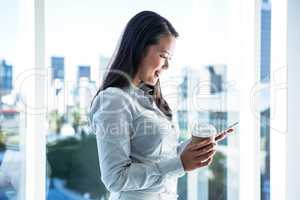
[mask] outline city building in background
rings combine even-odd
[[[264,88],[260,96],[260,126],[261,156],[262,154],[261,163],[261,179],[260,183],[261,191],[261,200],[270,200],[270,138],[271,140],[270,131],[270,84],[271,52],[271,12],[272,14],[271,0],[262,0],[261,4],[260,23],[260,59],[260,83],[263,89]]]
[[[52,81],[56,80],[59,79],[57,80],[61,80],[63,81],[65,77],[65,61],[64,57],[53,57],[55,56],[51,57],[51,61],[52,77]]]
[[[91,67],[89,66],[78,66],[77,81],[79,81],[81,77],[82,78],[88,78],[86,79],[91,80]]]
[[[214,66],[208,65],[210,66],[207,66],[209,72],[210,82],[211,87],[210,88],[210,92],[213,96],[213,94],[221,93],[223,90],[223,89],[225,82],[223,80],[225,77],[225,72],[226,68],[223,66]]]
[[[108,199],[108,193],[99,178],[100,172],[95,135],[90,133],[88,129],[87,114],[92,99],[97,89],[96,82],[93,78],[90,65],[69,66],[76,68],[76,77],[71,77],[72,81],[64,81],[64,76],[62,75],[64,63],[63,62],[64,59],[59,58],[52,61],[53,77],[51,85],[51,96],[54,96],[54,102],[53,106],[48,114],[49,132],[47,136],[47,156],[48,166],[47,164],[48,177],[47,181],[51,186],[47,194],[47,200],[55,200],[58,198],[69,200],[94,199]],[[67,68],[65,73],[69,73],[70,68]]]
[[[263,82],[269,82],[270,80],[270,74],[271,46],[271,0],[262,0],[261,9],[261,19],[260,23],[261,27],[260,42],[260,66],[261,64],[260,71],[260,80]]]
[[[96,91],[96,82],[91,80],[91,67],[89,66],[78,66],[77,80],[77,84],[76,86],[74,99],[75,105],[79,107],[81,116],[86,120],[87,113],[89,109],[92,98]]]
[[[50,59],[51,77],[50,84],[49,82],[48,102],[48,108],[51,112],[55,110],[60,113],[64,113],[65,111],[66,100],[65,81],[65,59],[64,57],[52,56]]]
[[[8,64],[5,60],[0,61],[0,143],[4,143],[1,140],[5,140],[6,145],[19,145],[19,136],[18,138],[20,123],[20,115],[19,111],[17,111],[15,107],[18,100],[19,100],[18,95],[12,95],[13,87],[13,66]]]
[[[188,104],[187,100],[188,96],[188,76],[187,71],[188,73],[188,67],[184,67],[186,68],[181,69],[181,82],[179,86],[179,95],[178,93],[179,99],[179,103],[177,112],[177,116],[179,128],[181,132],[181,134],[186,133],[183,135],[187,135],[188,127]]]
[[[13,89],[12,78],[13,77],[12,68],[13,68],[12,65],[8,65],[5,60],[1,60],[3,61],[0,61],[0,109],[2,106],[2,96],[9,94],[12,90]]]
[[[23,188],[22,184],[20,187],[20,181],[23,177],[21,170],[22,156],[20,153],[20,139],[21,115],[20,111],[16,107],[16,106],[20,99],[20,95],[14,91],[13,76],[13,66],[11,65],[5,60],[0,60],[0,189],[0,199],[16,199],[19,194],[19,188]]]

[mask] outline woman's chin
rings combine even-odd
[[[152,86],[155,86],[156,82],[157,84],[158,78],[159,77],[155,77],[151,79],[146,82],[145,83]]]
[[[154,82],[147,82],[147,85],[156,86],[154,85],[158,82],[156,81]]]

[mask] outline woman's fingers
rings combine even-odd
[[[206,161],[204,162],[203,166],[207,166],[211,164],[213,160],[213,157],[210,158]]]
[[[201,162],[210,158],[211,157],[213,157],[216,152],[216,150],[212,150],[206,153],[195,157],[196,162],[200,162],[199,161]]]
[[[196,157],[198,157],[206,154],[212,151],[216,151],[216,147],[215,146],[217,145],[213,144],[215,145],[212,145],[208,147],[202,149],[197,152]]]
[[[210,139],[207,139],[195,144],[189,143],[188,145],[181,154],[181,158],[183,165],[185,171],[190,171],[199,167],[197,167],[201,162],[201,165],[207,165],[206,162],[208,159],[212,158],[216,151],[215,149],[216,143]]]
[[[198,168],[210,165],[212,163],[213,159],[213,157],[211,157],[206,160],[206,161],[198,163],[197,165],[197,169]]]
[[[196,157],[203,155],[204,155],[209,152],[215,150],[216,146],[216,144],[214,143],[211,144],[203,148],[198,150],[195,154]]]
[[[208,139],[204,140],[200,142],[195,144],[191,144],[189,148],[189,150],[193,151],[198,150],[198,149],[206,146],[212,143],[212,140],[211,139]]]
[[[202,166],[206,166],[210,164],[212,162],[214,154],[216,153],[216,148],[215,148],[217,144],[214,139],[208,138],[196,143],[190,143],[185,149],[181,156],[184,164],[184,168],[187,172],[188,171],[198,168]]]

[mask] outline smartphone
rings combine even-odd
[[[226,132],[232,128],[238,125],[239,123],[240,122],[236,122],[232,124],[222,131],[221,133]]]
[[[224,129],[220,132],[218,133],[216,137],[220,136],[222,134],[226,135],[226,134],[231,132],[234,130],[230,131],[228,130],[230,130],[234,127],[238,125],[239,123],[240,122],[236,122],[230,125],[225,129]]]

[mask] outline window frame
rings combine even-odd
[[[241,107],[240,114],[240,156],[239,165],[240,169],[239,186],[239,194],[238,199],[244,200],[251,199],[260,199],[260,137],[259,124],[249,105],[249,95],[253,87],[258,81],[259,52],[259,27],[260,0],[251,1],[247,0],[240,1],[241,15],[241,35],[243,35],[242,46],[245,51],[240,60],[241,68],[241,79],[237,81],[241,89],[242,88],[240,96]],[[24,15],[23,24],[23,28],[26,29],[22,44],[32,46],[27,52],[28,58],[24,62],[30,66],[34,66],[32,80],[30,83],[32,89],[31,93],[27,97],[27,102],[32,102],[35,108],[46,108],[46,80],[47,82],[45,59],[45,0],[29,0],[21,3],[21,10]],[[46,199],[46,141],[45,137],[46,129],[46,112],[33,116],[27,113],[25,117],[26,118],[24,147],[26,159],[25,160],[25,199],[39,200]],[[274,189],[280,187],[285,188],[285,183],[277,181],[285,176],[274,176],[278,174],[278,168],[271,170],[271,197],[276,197],[279,193]],[[196,176],[196,172],[188,173],[188,200],[197,200]],[[278,140],[271,140],[271,166],[278,162],[281,158],[275,157],[275,151],[274,147],[278,144]],[[272,72],[277,69],[272,68]],[[246,134],[251,132],[256,134]],[[279,199],[284,199],[281,195]],[[280,22],[284,23],[285,19]]]
[[[24,114],[25,126],[21,129],[25,134],[22,133],[21,142],[21,147],[24,151],[25,159],[23,162],[23,167],[25,172],[24,179],[20,184],[24,184],[24,191],[19,195],[19,199],[25,199],[40,200],[46,198],[46,142],[45,138],[46,128],[46,89],[47,71],[45,67],[45,0],[27,0],[25,1],[20,1],[20,16],[22,16],[20,20],[20,33],[19,42],[20,50],[17,55],[22,62],[24,67],[24,81],[26,78],[26,87],[31,89],[26,92],[23,98],[24,101],[22,107]]]

